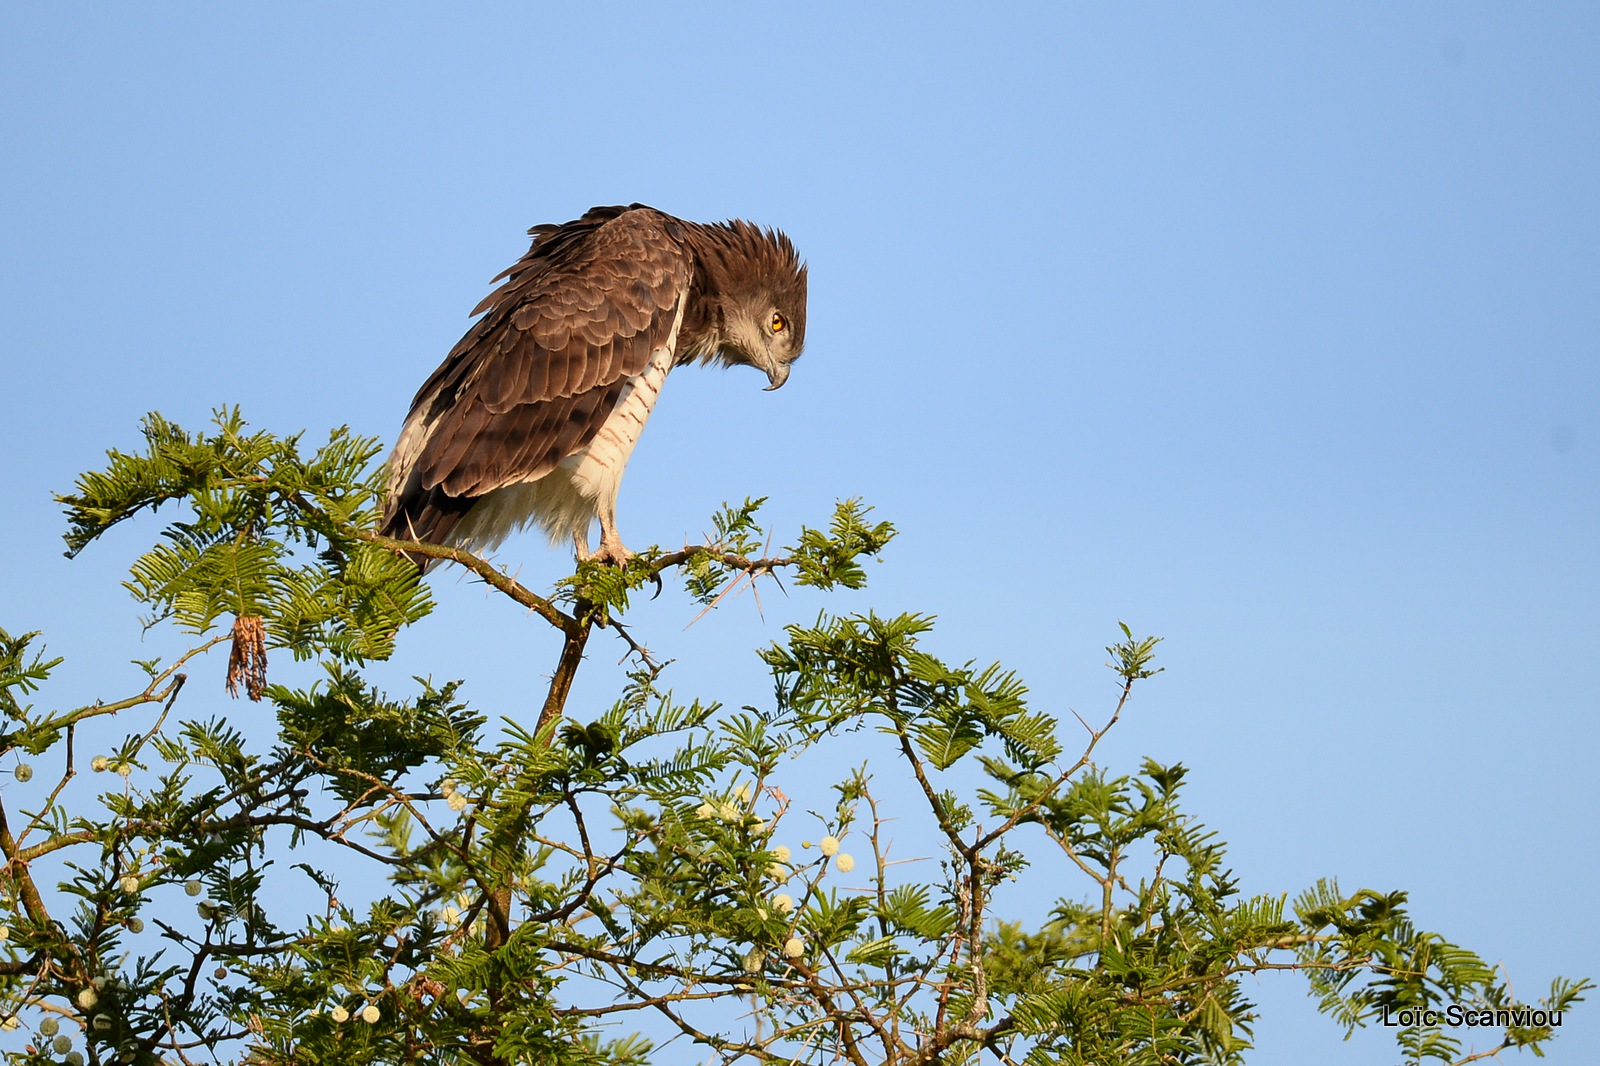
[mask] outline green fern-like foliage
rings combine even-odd
[[[151,611],[146,625],[169,621],[194,634],[207,634],[223,619],[248,616],[265,620],[268,647],[289,648],[298,659],[329,655],[348,664],[389,657],[397,630],[429,613],[432,599],[406,559],[353,535],[374,528],[381,510],[381,470],[371,464],[382,445],[339,428],[309,456],[302,454],[300,435],[284,438],[262,431],[250,433],[237,408],[217,411],[211,432],[191,433],[153,413],[144,420],[142,452],[109,451],[106,469],[82,474],[73,493],[57,497],[68,513],[67,555],[76,555],[115,525],[171,503],[185,512],[169,521],[158,544],[134,561],[126,588]]]
[[[65,497],[72,554],[117,524],[160,512],[155,546],[135,559],[127,586],[155,623],[194,635],[173,662],[140,662],[132,694],[77,706],[44,706],[59,668],[30,635],[0,634],[0,753],[18,764],[0,799],[0,1050],[7,1064],[241,1062],[255,1066],[538,1063],[542,1066],[629,1066],[686,1060],[755,1065],[949,1066],[993,1060],[1012,1066],[1196,1066],[1245,1062],[1256,1021],[1250,977],[1266,970],[1299,971],[1336,1033],[1409,1009],[1396,1044],[1406,1063],[1457,1063],[1548,1044],[1590,983],[1557,978],[1538,1005],[1517,1001],[1501,973],[1464,947],[1412,923],[1404,892],[1343,889],[1328,879],[1295,896],[1245,892],[1218,836],[1183,807],[1184,766],[1146,761],[1131,775],[1096,765],[1096,747],[1155,675],[1158,642],[1124,626],[1107,650],[1121,696],[1097,726],[1051,713],[1010,670],[935,655],[931,617],[854,610],[791,626],[759,653],[773,680],[771,700],[744,708],[677,698],[625,622],[632,597],[680,568],[687,614],[727,601],[732,589],[778,577],[847,597],[895,532],[854,499],[770,557],[757,498],[720,510],[703,545],[646,551],[621,568],[587,563],[543,597],[466,552],[449,557],[532,613],[555,662],[542,706],[469,707],[462,682],[378,689],[361,664],[394,654],[396,633],[429,609],[405,544],[378,538],[379,445],[338,430],[319,449],[247,428],[235,409],[196,435],[151,415],[142,452],[116,453]],[[226,619],[323,668],[313,685],[258,684],[275,715],[233,725],[184,688],[185,666],[225,640]],[[615,700],[573,701],[571,677],[600,629],[614,630],[633,665]],[[1002,886],[1021,878],[1055,898],[1042,921],[1008,914]],[[938,863],[902,864],[891,837],[914,821]],[[1428,1011],[1446,1007],[1489,1015],[1474,1044]],[[900,782],[894,811],[873,790],[886,773]]]

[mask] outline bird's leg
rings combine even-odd
[[[594,556],[589,550],[587,538],[587,529],[573,531],[573,536],[576,560],[580,562],[587,561]]]
[[[614,504],[603,502],[597,511],[601,527],[601,543],[599,549],[593,556],[596,560],[618,566],[624,566],[635,555],[623,545],[616,527]]]

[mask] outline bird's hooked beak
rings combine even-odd
[[[783,386],[789,376],[790,370],[789,364],[775,360],[765,369],[770,382],[770,385],[762,391],[773,391]]]

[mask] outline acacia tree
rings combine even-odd
[[[922,649],[927,617],[825,616],[759,652],[776,682],[771,705],[737,710],[675,699],[624,621],[630,599],[674,573],[703,605],[771,574],[821,589],[863,586],[862,558],[879,553],[895,532],[852,501],[777,557],[762,557],[756,500],[721,512],[705,545],[644,553],[621,569],[587,564],[542,596],[472,553],[379,537],[379,445],[339,430],[307,457],[299,440],[250,431],[228,410],[197,435],[150,415],[142,453],[115,453],[64,497],[72,555],[118,523],[172,504],[156,545],[133,562],[128,588],[157,624],[193,637],[172,662],[142,661],[143,686],[128,696],[61,710],[24,703],[60,664],[36,648],[37,634],[0,635],[0,708],[18,785],[0,805],[0,910],[4,923],[0,1010],[14,1063],[645,1063],[658,1037],[700,1045],[695,1060],[765,1063],[1227,1063],[1243,1061],[1255,1015],[1240,978],[1269,969],[1303,972],[1322,1008],[1349,1030],[1389,1011],[1406,1061],[1466,1062],[1512,1048],[1539,1051],[1589,982],[1556,979],[1544,1000],[1524,1005],[1478,956],[1410,923],[1403,895],[1316,884],[1298,897],[1242,894],[1215,836],[1179,807],[1184,768],[1146,762],[1137,774],[1115,775],[1093,762],[1095,747],[1151,675],[1157,642],[1126,629],[1108,649],[1121,696],[1098,723],[1063,723],[1028,706],[1024,685],[1001,667],[946,663]],[[560,647],[538,718],[492,730],[450,683],[391,698],[362,677],[363,665],[394,654],[396,634],[432,605],[404,551],[452,561],[553,626]],[[920,799],[900,819],[922,818],[943,852],[938,875],[919,880],[894,861],[868,767],[842,775],[829,809],[802,814],[782,787],[795,755],[843,747],[845,730],[872,730]],[[229,685],[277,709],[276,733],[262,753],[225,719],[184,717],[187,670],[226,644]],[[572,682],[594,629],[610,629],[633,655],[630,681],[608,709],[569,707]],[[114,715],[127,737],[88,765],[118,776],[98,797],[82,794],[78,727]],[[1075,887],[1032,925],[1004,912],[1006,881],[1040,874]],[[322,681],[299,689],[271,682],[265,664],[278,651],[322,663]],[[307,915],[283,879],[314,885],[325,905]],[[1483,1028],[1452,1027],[1468,1008]]]

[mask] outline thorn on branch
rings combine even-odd
[[[230,695],[237,699],[239,684],[243,683],[246,694],[251,701],[260,702],[266,682],[267,660],[265,645],[265,630],[262,618],[250,616],[237,616],[232,629],[232,643],[225,686]]]

